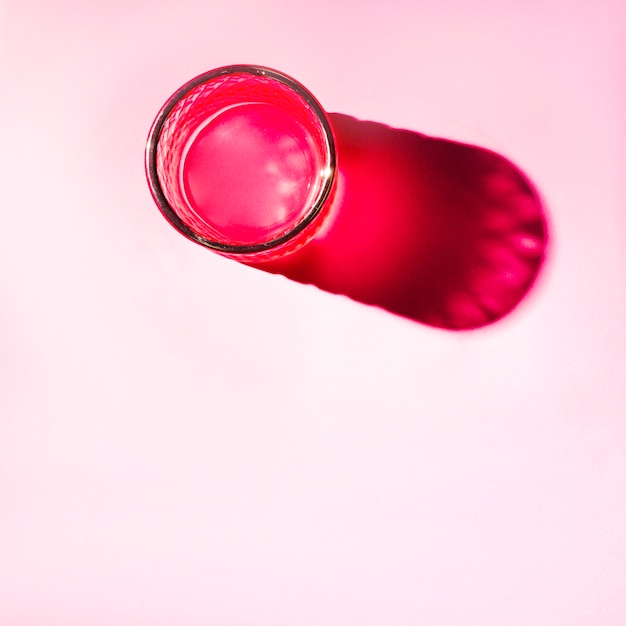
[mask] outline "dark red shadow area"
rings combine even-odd
[[[504,158],[485,149],[434,138],[339,114],[330,114],[336,135],[339,170],[339,188],[329,225],[307,246],[283,259],[250,265],[350,298],[435,327],[460,330],[478,328],[502,318],[522,300],[532,286],[545,257],[547,230],[544,212],[537,193],[521,171]]]

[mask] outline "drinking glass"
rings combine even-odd
[[[186,237],[225,256],[244,261],[272,260],[297,250],[314,236],[328,215],[336,186],[336,151],[331,124],[320,104],[304,86],[283,73],[262,66],[234,65],[213,70],[194,78],[175,92],[162,107],[151,128],[146,147],[146,173],[152,196],[166,219]]]

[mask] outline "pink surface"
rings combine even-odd
[[[626,13],[619,2],[478,3],[473,8],[461,2],[199,2],[5,2],[2,9],[3,119],[3,201],[0,258],[0,620],[2,626],[161,625],[365,626],[546,624],[619,626],[626,623],[626,349],[625,88]],[[158,214],[144,181],[143,150],[150,123],[164,100],[182,83],[206,69],[243,61],[275,67],[303,82],[329,111],[489,149],[509,159],[533,180],[544,204],[551,234],[547,260],[531,292],[509,316],[476,332],[445,331],[218,257],[182,238]]]

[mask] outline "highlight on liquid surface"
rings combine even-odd
[[[289,230],[305,216],[314,201],[322,183],[323,164],[314,140],[305,125],[282,107],[273,103],[261,102],[249,102],[229,106],[209,119],[190,137],[181,165],[184,194],[189,207],[198,218],[231,242],[242,245],[275,239]]]

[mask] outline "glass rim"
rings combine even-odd
[[[253,254],[277,248],[290,241],[309,226],[321,212],[331,193],[336,175],[336,149],[331,126],[326,113],[315,97],[300,83],[286,74],[264,66],[242,64],[221,67],[200,74],[183,85],[170,96],[160,110],[151,127],[146,145],[145,162],[146,173],[152,195],[158,207],[168,222],[182,234],[193,241],[219,252],[229,254]],[[282,235],[266,242],[251,244],[229,244],[204,237],[188,226],[171,206],[164,193],[157,171],[157,150],[163,126],[177,103],[196,87],[220,76],[241,73],[256,76],[268,77],[283,84],[295,92],[312,110],[319,121],[323,133],[329,173],[315,200],[303,218]]]

